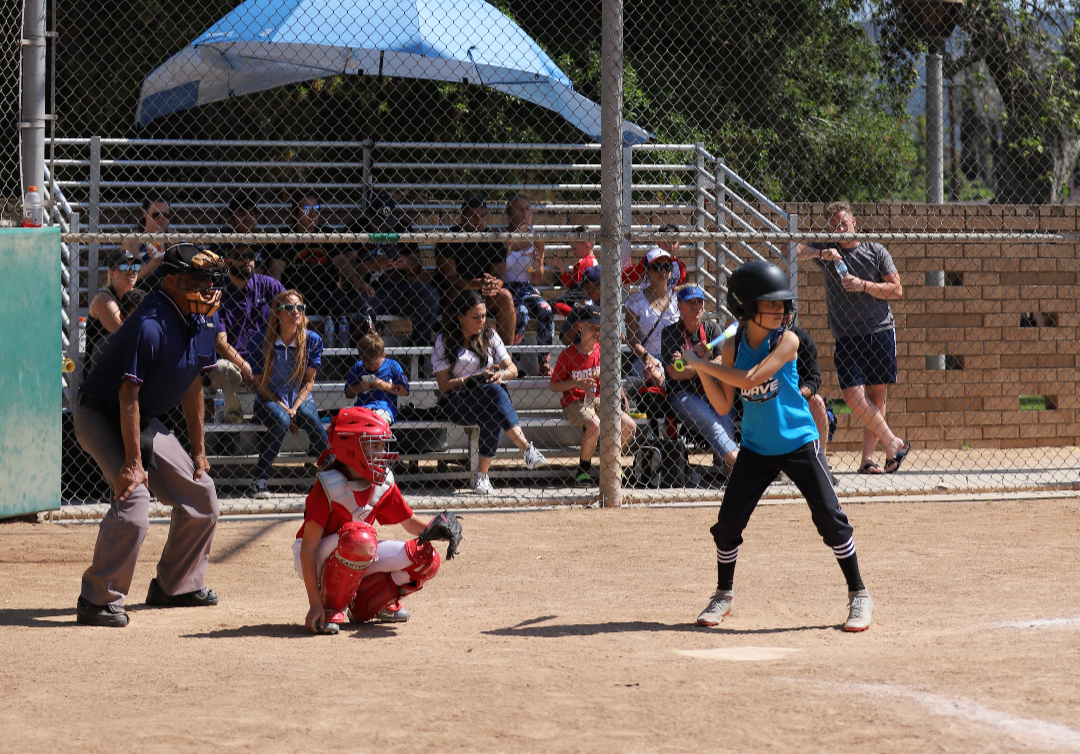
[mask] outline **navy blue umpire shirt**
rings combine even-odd
[[[161,415],[178,405],[198,375],[216,368],[215,341],[219,326],[216,312],[210,319],[199,315],[184,316],[175,302],[163,290],[148,295],[135,311],[125,320],[110,341],[98,364],[81,384],[80,391],[107,403],[119,405],[119,391],[123,381],[128,380],[140,386],[138,398],[140,414],[147,418]]]

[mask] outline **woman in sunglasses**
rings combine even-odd
[[[100,340],[119,329],[124,317],[126,295],[134,288],[141,265],[131,252],[120,249],[111,253],[108,263],[109,285],[95,295],[89,308],[86,323],[86,351],[83,357],[84,377],[89,373],[95,348]]]
[[[166,244],[157,242],[146,243],[137,241],[125,241],[121,248],[135,255],[140,261],[142,265],[138,273],[140,288],[155,289],[160,276],[158,270],[162,260]],[[169,204],[166,200],[159,198],[147,198],[142,203],[140,218],[134,231],[138,233],[164,233],[168,232],[172,214]]]
[[[311,393],[323,350],[323,341],[317,333],[308,329],[303,296],[295,290],[287,290],[274,298],[266,333],[253,336],[249,349],[252,359],[252,372],[257,385],[254,418],[268,428],[259,444],[255,479],[249,491],[249,496],[259,499],[268,498],[267,479],[287,432],[298,433],[301,428],[307,433],[311,455],[317,458],[328,448],[328,437],[319,417],[317,407]]]
[[[637,358],[631,373],[631,379],[657,386],[664,385],[663,368],[659,358],[661,351],[661,333],[665,327],[679,321],[680,315],[674,291],[678,267],[670,253],[658,247],[653,247],[645,255],[644,278],[641,290],[631,295],[627,301],[625,316],[627,343]]]

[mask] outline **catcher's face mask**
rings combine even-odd
[[[202,250],[191,260],[191,268],[178,273],[178,286],[183,292],[188,305],[189,313],[211,316],[220,308],[222,288],[227,279],[226,267],[220,256],[207,250]]]

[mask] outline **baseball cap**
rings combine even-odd
[[[223,267],[223,262],[217,254],[207,249],[203,249],[192,243],[183,242],[166,247],[161,266],[162,271],[166,273],[176,273],[208,271]]]
[[[644,259],[646,267],[647,266],[658,260],[671,260],[672,258],[670,253],[658,247],[654,246],[647,251]]]
[[[479,195],[473,195],[466,198],[461,205],[461,210],[463,213],[468,210],[483,208],[487,210],[486,197]]]
[[[396,218],[396,203],[391,196],[387,192],[383,191],[372,197],[367,207],[366,214],[369,221],[389,225],[393,225]]]
[[[117,249],[110,253],[107,260],[108,267],[111,269],[116,268],[121,264],[125,263],[130,264],[135,262],[135,258],[131,251],[121,249]]]
[[[678,295],[678,301],[685,302],[698,299],[705,300],[705,294],[703,289],[695,285],[690,285],[679,290]]]
[[[662,225],[658,228],[658,232],[665,233],[677,233],[679,230],[679,226],[676,224],[669,224],[671,223]]]
[[[582,304],[578,310],[578,321],[587,324],[600,325],[603,320],[599,307],[594,304]]]
[[[599,264],[593,265],[585,269],[582,274],[582,280],[587,280],[593,283],[600,283],[601,279],[601,269]]]

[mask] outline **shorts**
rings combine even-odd
[[[594,417],[598,417],[599,411],[599,397],[593,403],[587,404],[583,401],[575,401],[562,408],[564,416],[569,423],[576,427],[584,428]],[[620,411],[620,422],[626,415]]]
[[[865,335],[837,337],[834,347],[834,362],[840,388],[845,389],[857,386],[893,384],[897,382],[897,366],[895,330],[891,329],[880,332]]]

